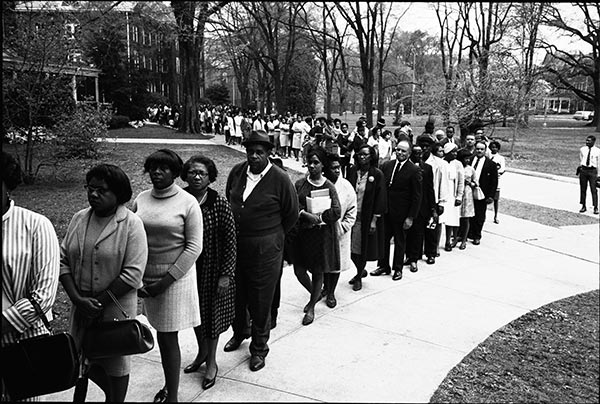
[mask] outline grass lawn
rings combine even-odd
[[[596,290],[551,303],[528,313],[496,331],[463,359],[456,367],[452,369],[430,399],[430,403],[507,403],[512,402],[575,403],[597,403],[599,399],[599,299],[599,292]]]

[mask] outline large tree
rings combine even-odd
[[[203,96],[204,78],[202,73],[204,38],[206,24],[209,18],[225,5],[229,1],[209,2],[185,1],[172,1],[171,3],[177,26],[178,42],[181,71],[183,82],[183,94],[184,104],[182,108],[178,131],[186,133],[202,134],[198,112],[199,100]]]
[[[546,25],[557,29],[562,33],[589,44],[591,48],[589,53],[584,53],[558,49],[554,41],[547,41],[546,45],[549,55],[555,60],[546,66],[547,76],[552,83],[558,88],[572,91],[578,97],[594,106],[594,119],[592,123],[596,128],[596,132],[600,132],[600,3],[593,3],[579,2],[574,4],[579,16],[579,21],[569,21],[562,14],[558,6],[548,5],[548,11],[544,16],[544,21]],[[577,82],[582,77],[590,77],[592,84],[591,89],[586,86],[577,86]],[[581,21],[583,21],[583,27],[577,27]]]

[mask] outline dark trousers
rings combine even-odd
[[[385,232],[384,241],[384,255],[378,261],[378,267],[385,268],[390,268],[389,262],[390,252],[390,242],[393,236],[395,249],[392,265],[392,270],[402,270],[403,266],[406,246],[406,232],[403,228],[403,225],[405,218],[401,218],[401,220],[392,220],[388,215],[384,215],[384,228]]]
[[[474,216],[470,218],[470,223],[469,238],[476,240],[481,239],[482,235],[482,229],[486,219],[487,203],[485,199],[483,200],[474,200]]]
[[[235,315],[233,323],[234,336],[240,340],[250,335],[252,339],[250,345],[250,354],[265,356],[270,352],[267,344],[270,334],[270,319],[271,307],[276,287],[280,275],[283,254],[284,236],[283,231],[265,236],[238,237],[237,254]],[[249,314],[251,325],[249,330],[247,314]]]
[[[278,310],[280,306],[281,294],[281,279],[283,272],[283,262],[282,260],[281,267],[281,268],[278,280],[276,286],[273,299],[271,306],[271,318],[275,318],[276,319],[278,314]]]
[[[412,227],[406,232],[406,254],[408,262],[416,262],[421,259],[423,254],[424,248],[423,249],[425,231],[427,220],[419,214],[418,216],[414,218]]]
[[[580,191],[580,204],[586,207],[586,198],[588,183],[590,188],[592,199],[593,206],[596,208],[598,207],[598,194],[596,184],[596,179],[598,175],[598,168],[588,168],[582,166],[581,171],[579,175]]]

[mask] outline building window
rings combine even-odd
[[[146,56],[144,55],[142,55],[142,68],[146,69],[147,65],[146,67]]]
[[[181,73],[180,68],[180,58],[178,57],[177,56],[175,60],[176,64],[176,73],[179,74]]]
[[[132,41],[134,42],[138,42],[138,28],[137,26],[133,26],[132,29]]]
[[[73,23],[66,23],[65,26],[65,34],[66,38],[70,40],[75,39],[75,35],[77,26],[77,24]]]

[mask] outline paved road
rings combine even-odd
[[[317,304],[315,323],[308,326],[301,326],[302,309],[309,296],[296,280],[291,267],[285,267],[282,282],[282,304],[277,328],[273,330],[270,342],[271,351],[264,369],[255,373],[248,370],[248,341],[236,352],[224,353],[221,348],[231,336],[231,329],[222,335],[218,349],[219,375],[215,387],[204,392],[200,385],[205,368],[194,374],[181,376],[180,401],[251,401],[427,402],[443,378],[467,354],[496,330],[531,310],[556,300],[599,288],[599,233],[598,224],[555,228],[501,214],[499,224],[487,223],[481,246],[469,245],[465,251],[442,252],[437,264],[430,266],[420,261],[418,273],[405,272],[403,280],[394,283],[389,276],[365,278],[363,290],[354,293],[347,283],[353,273],[342,272],[337,292],[338,306],[331,310],[322,303]],[[572,202],[573,188],[550,180],[515,174],[507,176],[502,188],[505,196],[535,204],[573,211]],[[127,401],[150,401],[161,386],[163,379],[158,348],[146,354],[134,357]],[[193,331],[180,332],[183,367],[194,358],[196,349]],[[72,396],[72,390],[45,397],[50,401],[69,401]],[[103,400],[102,392],[90,383],[89,400]],[[539,196],[545,189],[561,189],[550,194],[551,198]]]

